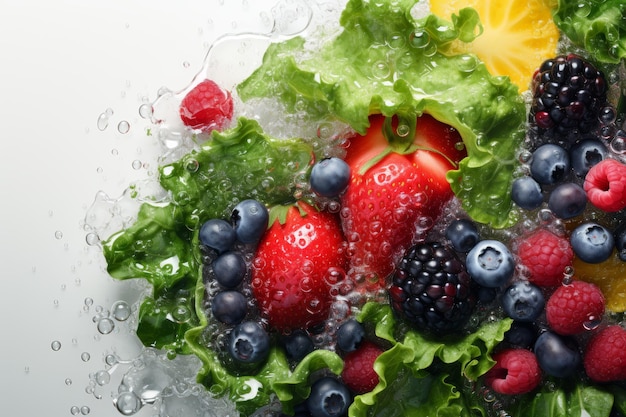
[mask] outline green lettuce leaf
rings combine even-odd
[[[349,417],[374,416],[421,416],[425,415],[448,416],[465,416],[472,408],[483,415],[484,408],[475,402],[475,396],[462,394],[465,379],[475,381],[492,367],[494,363],[490,355],[494,347],[503,340],[504,334],[510,327],[512,321],[508,319],[484,324],[474,332],[459,338],[431,339],[415,331],[411,330],[399,338],[399,327],[390,306],[377,303],[367,303],[357,318],[361,321],[374,326],[376,336],[391,343],[392,347],[381,354],[374,364],[374,368],[379,376],[379,383],[371,392],[356,396],[349,412]],[[413,390],[418,388],[427,392]]]
[[[401,0],[393,2],[370,2],[351,0],[340,18],[344,31],[313,53],[301,54],[306,41],[299,37],[270,45],[259,68],[238,86],[238,93],[244,99],[273,97],[280,99],[289,111],[306,113],[309,117],[325,118],[334,117],[348,123],[359,133],[365,133],[369,125],[368,116],[377,113],[409,119],[426,112],[458,129],[463,138],[468,154],[457,169],[447,174],[453,190],[463,203],[463,208],[476,220],[497,227],[509,226],[516,220],[510,197],[510,185],[517,162],[516,151],[524,137],[525,107],[516,87],[505,77],[493,77],[474,54],[450,55],[448,51],[451,40],[458,39],[468,41],[481,32],[478,14],[471,8],[462,9],[450,22],[433,15],[418,19],[413,18],[411,10],[417,0]]]
[[[578,46],[583,48],[599,62],[609,64],[616,64],[626,57],[626,3],[622,0],[589,1],[569,0],[558,0],[558,5],[552,14],[557,27],[571,39]]]

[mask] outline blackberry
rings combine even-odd
[[[407,251],[394,272],[392,285],[389,291],[391,304],[396,313],[419,330],[431,331],[435,333],[449,332],[460,329],[468,320],[475,304],[475,292],[473,284],[464,264],[452,249],[438,242],[426,242],[415,245]]]
[[[579,55],[570,54],[560,56],[544,61],[534,76],[532,87],[533,99],[529,115],[530,124],[535,123],[540,134],[551,136],[564,136],[576,131],[580,133],[588,133],[599,125],[599,118],[602,110],[606,105],[607,83],[603,73]]]

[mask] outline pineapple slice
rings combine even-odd
[[[616,250],[609,259],[599,264],[590,264],[583,262],[576,258],[573,263],[575,278],[592,283],[599,287],[605,296],[607,310],[618,313],[626,312],[626,262],[620,260]]]
[[[511,0],[507,1],[487,0],[431,0],[431,11],[438,16],[448,19],[464,7],[473,7],[478,13],[485,31],[471,43],[456,41],[451,47],[451,53],[474,53],[481,59],[492,74],[509,76],[512,82],[518,86],[520,92],[528,90],[534,73],[544,60],[553,57],[556,53],[559,32],[553,20],[550,7],[545,0]]]

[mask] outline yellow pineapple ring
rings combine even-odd
[[[573,263],[575,278],[592,283],[598,286],[601,290],[606,300],[606,309],[615,312],[622,312],[626,311],[626,262],[619,260],[616,250],[609,259],[599,264],[590,264],[583,262],[576,258]]]
[[[518,87],[520,92],[528,89],[534,72],[543,61],[555,55],[559,36],[558,30],[553,20],[550,7],[545,0],[431,0],[431,12],[448,20],[452,14],[457,14],[459,10],[465,7],[473,7],[478,13],[485,31],[471,43],[456,41],[452,46],[451,51],[457,53],[467,52],[476,54],[485,64],[488,70],[494,75],[507,75]]]

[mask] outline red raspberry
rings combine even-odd
[[[626,208],[626,166],[614,159],[604,159],[590,169],[585,178],[583,186],[589,200],[596,207],[607,212],[616,212]]]
[[[622,380],[626,379],[626,330],[618,325],[611,325],[598,332],[590,341],[585,349],[583,362],[586,373],[593,380],[597,382],[606,382]]]
[[[501,394],[512,395],[517,395],[527,393],[536,388],[541,381],[542,376],[538,362],[534,354],[529,350],[518,348],[509,348],[492,355],[496,363],[485,375],[485,383],[495,391]]]
[[[379,381],[379,376],[375,371],[373,366],[375,361],[383,350],[374,344],[366,341],[362,343],[358,349],[347,354],[344,360],[344,368],[342,374],[342,378],[346,386],[356,393],[361,394],[372,391]]]
[[[546,316],[548,324],[555,332],[564,335],[573,335],[582,333],[596,326],[603,316],[605,309],[605,299],[601,291],[596,285],[582,281],[574,281],[570,284],[564,285],[560,287],[551,295],[546,305]]]
[[[233,101],[230,92],[222,89],[213,81],[207,79],[196,85],[182,100],[179,110],[181,118],[184,124],[194,129],[199,129],[207,133],[213,130],[220,130],[226,126],[232,118],[233,112]]]
[[[551,232],[545,229],[539,229],[528,236],[521,241],[518,246],[517,253],[519,260],[527,269],[529,273],[529,281],[538,286],[547,287],[557,286],[561,284],[564,276],[565,269],[572,264],[574,255],[569,240],[558,236]]]

